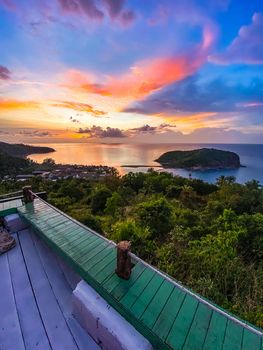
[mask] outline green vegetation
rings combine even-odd
[[[164,167],[176,168],[197,169],[204,169],[227,168],[236,168],[240,167],[240,160],[238,155],[232,152],[228,151],[224,151],[215,149],[210,149],[205,148],[189,151],[175,151],[167,152],[160,156],[156,161],[160,163]]]
[[[55,150],[48,147],[44,147],[32,146],[21,144],[9,144],[4,142],[0,142],[0,179],[5,176],[9,176],[14,177],[17,175],[22,173],[27,174],[35,170],[44,169],[50,170],[52,167],[50,163],[52,161],[54,167],[54,161],[50,159],[45,160],[42,165],[40,165],[24,157],[30,154],[37,153],[47,153],[52,152]]]
[[[40,164],[37,163],[31,160],[26,158],[27,159],[12,156],[0,150],[0,179],[5,177],[6,176],[13,178],[20,174],[31,174],[33,170],[34,171],[38,170],[45,171],[50,171],[55,168],[55,162],[51,159],[50,158],[46,159]]]
[[[132,250],[142,258],[166,272],[192,289],[241,317],[260,327],[263,326],[263,191],[258,182],[251,181],[243,185],[236,183],[234,177],[220,177],[216,184],[210,184],[194,179],[187,179],[153,171],[146,173],[130,173],[122,177],[115,175],[102,177],[98,180],[76,179],[70,178],[65,180],[49,181],[36,177],[29,180],[25,184],[31,184],[34,191],[47,191],[49,201],[56,206],[93,229],[116,241],[128,239],[132,241]],[[0,193],[7,193],[21,188],[21,184],[12,180],[0,183]]]
[[[26,159],[14,157],[7,154],[8,153],[2,152],[0,149],[0,179],[2,176],[9,175],[17,175],[22,169],[26,169],[30,168],[32,162]]]

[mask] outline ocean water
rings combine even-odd
[[[117,168],[122,175],[131,171],[147,171],[147,167],[138,167],[140,165],[155,166],[160,165],[153,161],[165,152],[175,150],[189,150],[206,147],[232,151],[236,153],[240,156],[241,164],[245,166],[238,169],[228,170],[219,170],[191,171],[192,178],[198,178],[210,182],[215,182],[218,177],[222,175],[227,176],[235,176],[238,183],[244,183],[252,179],[256,179],[263,185],[263,144],[258,145],[252,144],[95,144],[73,143],[59,143],[55,144],[44,144],[53,148],[57,151],[49,154],[36,154],[29,157],[35,161],[41,162],[48,157],[52,158],[58,163],[93,165],[104,165],[113,166]],[[189,177],[189,171],[182,169],[167,169],[165,170],[185,177]],[[123,167],[123,165],[136,165],[136,167]],[[162,171],[162,168],[157,168],[158,171]]]

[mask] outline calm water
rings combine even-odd
[[[226,170],[196,171],[192,172],[192,176],[209,182],[213,182],[221,175],[229,176],[231,175],[235,176],[238,182],[243,183],[252,179],[259,180],[263,185],[263,145],[224,144],[139,144],[135,145],[131,144],[81,144],[67,143],[63,144],[59,144],[48,144],[46,145],[53,148],[57,151],[49,154],[41,154],[31,155],[30,158],[39,162],[48,157],[52,158],[58,163],[93,165],[104,165],[113,166],[117,168],[122,175],[130,171],[147,171],[147,168],[131,168],[121,167],[121,165],[150,165],[148,166],[159,165],[153,160],[160,156],[163,152],[174,150],[190,150],[205,147],[209,147],[236,152],[240,156],[241,164],[247,167],[233,170]],[[169,171],[182,176],[189,177],[189,172],[182,169],[169,169]]]

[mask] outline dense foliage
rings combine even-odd
[[[14,157],[9,155],[4,152],[3,153],[0,149],[0,178],[1,176],[10,175],[17,175],[21,170],[22,169],[26,169],[30,167],[30,161],[26,159]]]
[[[263,326],[263,190],[257,181],[251,181],[243,185],[236,183],[234,177],[220,177],[216,184],[209,184],[199,180],[174,177],[170,174],[151,171],[147,173],[130,173],[124,176],[106,176],[98,180],[80,180],[72,179],[53,181],[45,181],[38,177],[29,180],[35,191],[48,191],[48,201],[88,226],[116,241],[127,239],[132,240],[132,250],[142,258],[173,276],[184,284],[239,316],[261,327]],[[1,182],[0,189],[2,194],[21,188],[21,182]]]

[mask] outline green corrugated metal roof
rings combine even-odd
[[[35,199],[34,203],[18,208],[18,211],[54,249],[58,253],[110,304],[143,335],[151,342],[156,349],[198,349],[214,350],[221,349],[228,350],[232,349],[239,350],[263,350],[262,332],[256,328],[230,314],[185,288],[168,276],[135,257],[131,278],[127,281],[119,278],[115,273],[116,261],[116,249],[114,244],[40,199]]]

